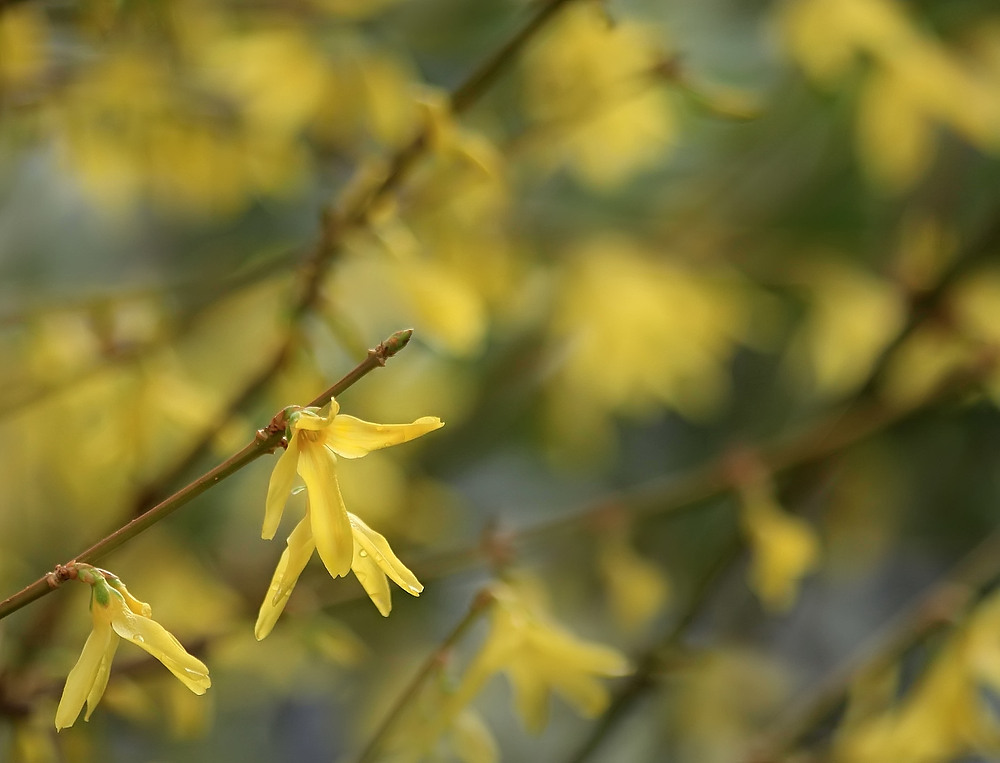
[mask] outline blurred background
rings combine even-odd
[[[396,329],[415,328],[409,347],[338,398],[342,412],[385,424],[438,415],[447,425],[415,442],[338,464],[346,506],[384,536],[426,588],[418,599],[396,588],[392,615],[383,619],[353,577],[333,580],[313,558],[271,636],[257,643],[252,624],[305,496],[294,496],[274,542],[259,539],[273,455],[262,458],[102,560],[212,672],[213,689],[197,698],[132,645],[119,649],[106,695],[90,721],[55,734],[54,707],[90,628],[86,588],[70,583],[0,623],[0,759],[16,761],[629,761],[960,761],[1000,759],[999,497],[1000,375],[1000,12],[991,0],[610,1],[438,0],[0,0],[0,598],[15,593],[239,449],[284,406],[311,401]]]

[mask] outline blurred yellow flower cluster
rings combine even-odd
[[[874,681],[868,675],[856,688],[846,721],[839,732],[831,759],[837,763],[859,763],[876,760],[903,760],[914,763],[941,763],[971,755],[995,756],[1000,749],[1000,719],[986,694],[1000,691],[1000,597],[994,593],[975,608],[965,623],[950,634],[923,675],[901,700],[897,700],[899,689],[899,672],[882,666],[882,680]]]
[[[46,62],[46,47],[48,35],[48,29],[43,16],[38,10],[30,5],[22,5],[19,7],[5,8],[0,17],[0,91],[28,86],[36,78],[43,73]]]
[[[842,80],[858,59],[872,62],[865,75],[858,110],[858,145],[863,162],[876,182],[893,191],[907,188],[919,178],[933,159],[937,127],[947,127],[981,150],[992,152],[1000,151],[1000,68],[972,50],[952,50],[920,28],[907,11],[905,4],[887,0],[793,0],[786,5],[781,24],[791,52],[812,77],[827,85]]]
[[[720,268],[696,267],[645,249],[624,238],[606,236],[593,239],[568,253],[563,271],[557,274],[555,302],[549,330],[559,368],[550,381],[548,420],[558,442],[597,445],[615,442],[609,415],[616,413],[642,417],[664,406],[696,419],[715,413],[730,391],[729,363],[739,343],[752,339],[750,291],[736,275]]]
[[[662,84],[656,81],[655,71],[665,58],[648,26],[628,21],[611,21],[601,3],[588,1],[568,4],[560,18],[537,42],[525,57],[525,111],[541,136],[547,138],[537,160],[553,168],[564,166],[586,184],[598,189],[611,189],[659,162],[671,146],[676,133],[674,112]]]
[[[817,566],[820,548],[816,532],[808,522],[785,511],[775,500],[771,484],[763,479],[757,479],[740,487],[742,524],[752,553],[750,584],[764,606],[773,611],[785,611],[791,608],[797,598],[801,579]]]
[[[345,27],[337,30],[331,43],[301,24],[294,12],[251,13],[239,19],[217,4],[172,0],[159,11],[129,11],[127,24],[106,4],[94,3],[81,10],[78,46],[89,54],[73,61],[72,77],[58,80],[62,62],[47,39],[44,15],[31,8],[12,9],[0,16],[0,86],[26,87],[51,70],[60,86],[43,89],[43,118],[31,123],[43,138],[51,138],[62,160],[90,196],[102,206],[122,212],[147,199],[165,210],[200,216],[232,216],[260,197],[283,197],[301,189],[311,176],[312,152],[320,143],[354,155],[378,146],[395,146],[412,137],[418,115],[410,68],[396,56],[376,49],[362,36]],[[361,18],[375,6],[331,1],[317,4],[313,12]]]
[[[453,713],[466,706],[498,671],[506,674],[514,691],[516,707],[526,727],[533,732],[540,732],[547,723],[550,693],[558,693],[583,715],[590,717],[598,715],[608,704],[608,691],[599,679],[626,675],[629,671],[628,659],[615,649],[580,639],[556,624],[546,612],[537,591],[523,583],[519,585],[498,585],[491,589],[495,600],[490,615],[490,630],[485,643],[469,665],[446,706]]]
[[[789,368],[802,387],[811,388],[821,397],[841,397],[853,391],[866,380],[879,354],[897,334],[905,318],[905,296],[895,285],[847,262],[845,258],[822,255],[811,255],[793,269],[795,281],[801,284],[808,304],[808,314],[792,341],[788,356]]]

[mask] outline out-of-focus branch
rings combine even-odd
[[[843,413],[836,413],[821,421],[801,435],[750,451],[761,468],[772,474],[790,470],[839,453],[933,406],[969,391],[996,367],[998,358],[994,349],[988,348],[979,362],[945,380],[933,394],[919,403],[906,408],[892,409],[878,403],[858,404]],[[639,698],[655,684],[649,679],[656,665],[656,650],[651,650],[638,659],[640,674],[628,682],[614,698],[607,711],[601,716],[587,740],[568,760],[574,763],[581,763],[593,753]],[[678,503],[665,502],[658,508],[658,513],[679,511],[692,508],[708,498],[728,492],[736,487],[729,458],[723,458],[693,474],[673,497]],[[664,644],[677,642],[692,618],[682,618],[680,630],[674,629],[665,638]],[[657,513],[654,502],[644,501],[631,508],[636,514]],[[730,551],[720,557],[725,569],[731,562]],[[695,600],[690,605],[696,613],[704,604]]]
[[[1000,578],[1000,529],[996,529],[943,576],[927,588],[844,661],[792,702],[787,713],[781,716],[752,745],[746,759],[747,763],[776,763],[782,760],[813,731],[842,707],[850,688],[859,677],[891,662],[944,627],[954,622],[971,603]]]

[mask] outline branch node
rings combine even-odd
[[[51,589],[57,589],[63,582],[77,578],[77,570],[75,561],[65,565],[57,564],[54,570],[47,573],[45,579]]]

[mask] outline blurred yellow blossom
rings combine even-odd
[[[932,159],[937,125],[947,126],[984,151],[1000,151],[1000,80],[983,64],[954,53],[921,29],[908,14],[906,5],[888,0],[794,0],[786,4],[781,23],[792,54],[811,75],[827,84],[841,79],[856,60],[869,59],[873,64],[865,81],[859,106],[859,144],[862,157],[873,178],[889,190],[901,190],[911,185],[922,174]]]
[[[820,549],[815,530],[807,522],[784,511],[774,498],[772,486],[765,480],[757,480],[741,487],[741,520],[751,548],[752,557],[750,573],[750,585],[764,605],[772,611],[786,611],[793,605],[797,596],[801,579],[817,565]]]
[[[303,149],[295,135],[288,134],[289,124],[311,108],[308,91],[300,101],[293,100],[296,89],[287,87],[275,96],[273,89],[232,103],[236,118],[223,119],[218,106],[210,110],[196,97],[179,72],[164,61],[132,50],[115,50],[87,67],[51,104],[60,155],[90,194],[111,210],[121,211],[143,199],[152,199],[171,211],[200,214],[233,214],[256,193],[286,193],[302,178],[306,166]],[[243,92],[215,92],[216,99],[238,98]],[[217,84],[206,74],[206,84]]]
[[[204,50],[203,75],[214,91],[227,96],[238,105],[251,131],[282,134],[294,133],[309,123],[320,104],[328,74],[326,63],[319,50],[309,43],[309,38],[297,29],[270,28],[216,41]]]
[[[55,717],[56,729],[62,729],[73,725],[85,702],[87,706],[87,721],[105,691],[110,674],[111,664],[120,638],[126,638],[149,653],[161,662],[189,689],[196,694],[203,694],[211,685],[207,667],[201,661],[189,654],[177,640],[151,617],[151,607],[133,597],[117,577],[85,565],[78,565],[77,577],[91,586],[91,608],[93,628],[79,660],[69,674]]]
[[[581,640],[552,621],[537,602],[520,590],[508,585],[494,587],[495,602],[490,615],[490,632],[484,645],[466,669],[458,687],[448,701],[448,706],[454,709],[463,708],[474,698],[489,679],[498,672],[505,672],[514,690],[516,707],[529,731],[540,732],[547,723],[550,692],[560,693],[578,712],[588,717],[596,717],[608,704],[608,692],[599,678],[625,675],[630,671],[626,657],[614,648]]]
[[[607,590],[607,598],[618,621],[628,630],[640,629],[662,610],[670,595],[670,582],[663,570],[657,565],[639,555],[630,542],[624,529],[602,533],[598,553],[598,567]]]
[[[467,706],[458,711],[447,727],[441,724],[442,708],[447,706],[453,691],[446,676],[441,675],[437,681],[429,682],[408,708],[388,739],[384,743],[386,758],[401,763],[418,763],[419,761],[456,758],[463,763],[495,763],[500,760],[498,745],[490,729],[476,710]]]
[[[547,418],[556,437],[562,441],[592,444],[614,441],[607,418],[612,412],[644,417],[664,405],[694,419],[711,415],[727,397],[730,383],[728,364],[739,343],[752,337],[750,292],[737,277],[724,269],[690,267],[674,259],[646,251],[627,239],[608,236],[594,239],[569,253],[562,273],[557,276],[555,302],[549,330],[559,364],[549,383]]]
[[[728,763],[745,759],[747,749],[762,727],[773,720],[774,715],[788,698],[791,682],[784,665],[764,653],[744,648],[710,648],[692,656],[670,676],[675,686],[668,699],[672,712],[669,723],[676,727],[678,737],[675,760],[679,763]]]
[[[983,691],[997,692],[1000,686],[1000,596],[994,593],[975,608],[965,623],[950,635],[918,682],[903,699],[879,713],[855,720],[837,736],[833,759],[837,763],[860,763],[873,760],[905,760],[914,763],[940,763],[971,755],[995,756],[1000,750],[1000,720]]]
[[[47,63],[48,30],[45,18],[40,9],[29,4],[21,4],[13,7],[5,7],[0,15],[0,93],[9,88],[16,88],[28,85],[42,74]]]
[[[564,8],[559,19],[525,55],[525,107],[529,117],[535,121],[545,139],[539,160],[550,166],[565,165],[586,184],[602,189],[614,187],[661,160],[671,145],[676,132],[673,111],[661,84],[654,78],[654,70],[663,57],[646,26],[628,21],[611,22],[602,4],[595,2],[578,2]]]
[[[856,267],[831,257],[814,256],[810,258],[799,267],[796,277],[805,287],[809,310],[806,320],[793,341],[789,351],[790,370],[797,378],[810,386],[822,397],[836,397],[848,394],[865,381],[880,352],[898,334],[905,316],[904,297],[894,285]]]
[[[979,362],[984,353],[993,353],[1000,343],[1000,269],[987,265],[967,273],[950,288],[945,299],[946,307],[941,319],[927,322],[916,329],[894,355],[886,375],[883,389],[888,398],[900,404],[914,404],[935,390],[949,375]],[[995,371],[986,378],[986,386],[994,400],[1000,401],[1000,374]]]

